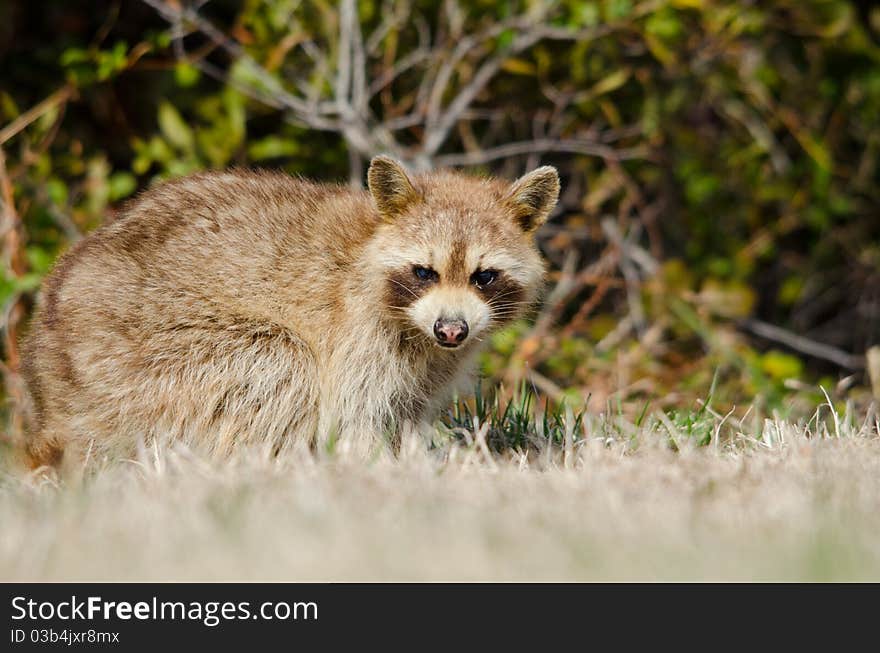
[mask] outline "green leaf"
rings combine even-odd
[[[7,91],[0,91],[0,111],[4,120],[10,121],[16,118],[21,114],[16,103],[12,96]]]
[[[224,92],[223,101],[230,130],[229,137],[230,141],[229,145],[231,149],[238,146],[244,138],[246,130],[246,114],[243,97],[236,89],[229,88]]]
[[[573,11],[574,27],[592,27],[598,24],[600,20],[600,11],[597,2],[579,2],[574,5]]]
[[[832,166],[832,158],[825,144],[811,134],[807,133],[795,134],[800,144],[822,171],[830,171]]]
[[[31,270],[35,273],[41,275],[47,273],[53,264],[55,259],[53,255],[39,247],[31,246],[26,249],[25,254],[26,259]]]
[[[682,25],[675,11],[666,7],[665,9],[653,14],[646,20],[645,27],[647,33],[655,37],[666,40],[671,40],[678,36],[682,30]]]
[[[513,43],[514,37],[514,31],[511,29],[507,29],[502,32],[498,37],[497,42],[497,48],[500,52],[506,49]]]
[[[112,50],[99,52],[97,56],[98,61],[97,74],[98,79],[102,81],[106,80],[126,68],[128,63],[127,44],[123,42],[119,42],[114,45]]]
[[[87,62],[91,61],[91,56],[87,50],[79,48],[69,48],[62,53],[59,61],[62,66],[66,67],[74,64]]]
[[[536,68],[534,64],[526,60],[518,58],[507,58],[502,64],[502,69],[507,72],[520,75],[529,76],[534,76],[536,72]]]
[[[621,87],[629,80],[631,72],[628,68],[624,68],[611,73],[599,81],[589,90],[589,96],[594,97],[609,93]]]
[[[109,197],[110,201],[117,201],[126,197],[132,194],[137,186],[136,178],[131,173],[122,171],[111,174],[109,181]]]
[[[180,62],[175,67],[175,79],[178,85],[182,87],[190,87],[195,85],[199,80],[201,76],[201,72],[198,68],[187,62]]]
[[[194,148],[194,137],[192,131],[182,118],[178,112],[170,103],[164,101],[159,105],[158,116],[158,121],[160,129],[169,142],[182,150],[189,152]]]
[[[783,305],[789,306],[797,302],[802,297],[804,286],[804,279],[799,276],[790,276],[784,280],[779,289],[778,294],[778,301]]]
[[[268,136],[268,137],[255,141],[249,146],[248,151],[249,157],[254,160],[261,160],[291,156],[296,154],[300,149],[297,143],[291,140],[275,136]]]
[[[775,350],[771,350],[764,354],[761,359],[761,368],[763,372],[772,378],[779,381],[791,378],[798,378],[803,372],[803,363],[797,358],[791,355]]]
[[[239,59],[232,64],[230,71],[230,80],[233,85],[240,85],[246,88],[251,88],[258,92],[266,95],[270,97],[276,95],[286,93],[282,84],[276,77],[264,75],[245,59]]]
[[[66,184],[58,178],[53,177],[46,182],[45,188],[50,200],[56,205],[60,207],[66,206],[68,201],[68,189]]]
[[[631,0],[611,0],[606,4],[607,10],[608,19],[619,19],[627,16],[632,11],[632,4]]]

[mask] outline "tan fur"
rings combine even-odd
[[[224,454],[238,443],[262,442],[279,449],[294,442],[337,437],[341,445],[372,447],[385,436],[425,422],[447,398],[490,331],[518,315],[534,300],[544,269],[530,234],[551,210],[558,192],[541,173],[535,193],[494,180],[480,180],[445,171],[412,178],[392,160],[377,156],[370,169],[370,193],[307,182],[276,173],[240,171],[201,174],[159,185],[143,194],[117,219],[71,248],[46,281],[26,349],[25,372],[36,413],[27,448],[35,464],[129,455],[152,441],[184,441]],[[475,332],[455,351],[439,347],[429,330],[437,311],[473,315]],[[500,271],[497,285],[477,289],[470,275],[488,265]],[[431,265],[439,280],[427,286],[412,275],[414,265]]]

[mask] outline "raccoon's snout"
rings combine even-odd
[[[441,318],[435,321],[433,329],[434,334],[441,346],[446,347],[456,347],[464,341],[468,334],[469,330],[467,322],[461,319],[449,320]]]

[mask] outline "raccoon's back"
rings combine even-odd
[[[322,232],[318,227],[324,216],[322,208],[335,189],[302,181],[277,173],[236,171],[223,173],[205,173],[162,184],[144,194],[117,220],[94,236],[105,243],[110,255],[124,258],[145,292],[161,290],[186,302],[206,302],[215,310],[223,309],[248,314],[255,305],[277,291],[278,271],[286,257],[308,258],[311,252],[319,249],[313,241]]]
[[[181,366],[180,359],[199,351],[211,357],[212,342],[250,342],[249,336],[282,344],[290,340],[300,356],[307,342],[285,318],[302,311],[297,306],[322,293],[308,292],[308,287],[327,275],[314,275],[314,270],[339,268],[321,259],[358,234],[345,227],[345,219],[335,221],[339,202],[358,208],[360,197],[341,189],[302,182],[281,174],[237,172],[204,174],[162,184],[139,197],[118,218],[77,243],[59,261],[46,280],[24,350],[24,372],[34,408],[30,431],[40,432],[47,415],[82,414],[106,415],[115,402],[106,400],[149,370],[165,364]]]
[[[370,224],[362,215],[368,209],[360,195],[338,187],[308,183],[280,173],[237,171],[220,173],[205,173],[164,183],[142,194],[117,219],[93,233],[64,256],[46,281],[44,314],[50,324],[64,306],[84,304],[83,311],[93,311],[96,319],[117,316],[133,324],[148,322],[152,314],[189,316],[226,314],[257,319],[279,319],[289,303],[288,293],[295,292],[302,300],[311,295],[326,295],[337,284],[330,274],[340,272],[369,234]],[[326,288],[314,287],[326,282]]]

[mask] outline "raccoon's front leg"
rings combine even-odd
[[[365,384],[357,388],[348,387],[344,384],[334,383],[325,383],[320,404],[320,417],[318,422],[317,443],[319,451],[338,452],[367,458],[384,453],[396,453],[399,449],[404,425],[412,423],[396,405],[390,393],[382,392],[386,386],[378,381],[368,388]]]
[[[434,414],[419,403],[408,402],[404,405],[392,396],[369,393],[358,394],[333,393],[329,391],[322,395],[317,443],[320,451],[342,452],[368,458],[386,453],[397,455],[405,444],[417,441],[423,446],[432,440]]]
[[[368,419],[365,413],[361,413],[360,418],[352,414],[351,409],[340,406],[340,402],[330,400],[322,403],[318,423],[316,444],[319,451],[350,454],[360,457],[369,457],[383,451],[395,451],[400,438],[395,428],[378,424],[375,420]]]

